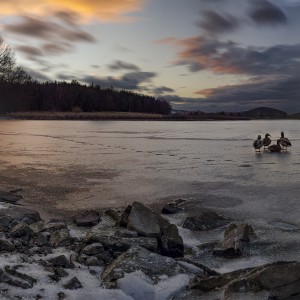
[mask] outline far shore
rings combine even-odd
[[[30,120],[124,120],[139,121],[143,120],[156,121],[204,121],[223,120],[227,120],[231,121],[236,120],[249,120],[249,118],[239,117],[228,115],[214,113],[210,113],[205,115],[198,116],[188,115],[172,114],[168,115],[156,114],[143,113],[133,112],[59,112],[43,111],[39,112],[35,111],[28,112],[16,112],[4,113],[0,114],[0,119],[7,119]]]

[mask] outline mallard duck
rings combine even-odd
[[[265,135],[265,139],[264,137],[263,142],[264,150],[269,147],[271,143],[271,139],[268,137],[272,136],[268,133],[266,133]]]
[[[260,148],[263,146],[263,142],[261,138],[261,135],[258,135],[257,139],[253,141],[253,147],[254,147],[256,152],[260,152]]]
[[[285,137],[284,136],[284,132],[281,132],[280,145],[281,143],[282,149],[283,150],[287,150],[287,147],[291,147],[292,145],[289,139]]]
[[[277,144],[274,144],[268,147],[268,148],[270,151],[271,152],[280,152],[282,149],[280,145],[280,139],[278,139],[277,142]]]

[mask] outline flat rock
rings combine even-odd
[[[119,226],[123,227],[127,227],[128,218],[132,207],[131,205],[128,205],[124,210],[121,215],[120,217]]]
[[[218,214],[212,211],[205,211],[201,212],[195,216],[190,216],[186,218],[184,222],[183,227],[188,229],[197,231],[208,230],[218,228],[227,225],[229,222],[229,220]]]
[[[158,247],[158,243],[157,239],[153,238],[142,237],[134,238],[123,238],[111,235],[99,234],[92,234],[92,235],[88,237],[86,241],[88,244],[93,243],[101,243],[104,247],[106,249],[110,249],[113,251],[118,251],[123,252],[129,249],[130,247],[135,246],[140,246],[145,248],[153,252],[157,252]]]
[[[254,230],[252,226],[247,224],[230,224],[226,229],[224,235],[224,239],[221,244],[216,245],[213,251],[213,255],[229,258],[234,258],[242,255],[244,248],[248,246],[251,236],[254,236]]]
[[[98,212],[94,211],[87,211],[78,216],[74,219],[74,223],[78,226],[91,227],[97,225],[100,221],[101,220],[100,215]]]
[[[161,211],[163,215],[164,214],[175,214],[183,211],[183,208],[179,206],[178,205],[178,204],[171,202],[173,203],[169,203],[164,206]]]
[[[0,282],[3,282],[13,286],[19,287],[24,289],[28,289],[33,287],[33,286],[37,281],[35,278],[19,272],[13,269],[7,267],[3,270],[5,271],[0,270]]]
[[[69,230],[67,229],[60,229],[62,230],[57,230],[53,232],[50,233],[50,241],[49,241],[51,246],[54,247],[59,247],[63,245],[69,238]]]
[[[124,277],[125,273],[130,273],[135,271],[140,270],[151,279],[156,284],[163,275],[170,276],[174,276],[180,273],[186,273],[185,269],[184,269],[172,258],[159,255],[160,254],[153,253],[141,247],[132,247],[112,262],[104,271],[101,276],[102,280],[109,283],[116,283],[117,280]]]
[[[104,248],[102,244],[100,243],[95,243],[88,245],[80,252],[83,254],[90,256],[98,254],[104,251]]]
[[[141,236],[157,238],[161,236],[161,232],[158,220],[158,215],[142,204],[138,202],[134,202],[131,209],[130,213],[128,217],[127,228],[134,231],[138,232]]]

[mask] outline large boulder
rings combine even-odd
[[[108,249],[114,251],[123,252],[129,249],[130,247],[135,246],[140,246],[145,248],[153,252],[157,252],[158,247],[158,243],[157,239],[153,238],[142,237],[132,238],[124,238],[111,235],[107,234],[103,234],[99,233],[100,234],[93,234],[89,236],[86,240],[87,245],[88,244],[95,243],[100,243],[105,247],[103,248]]]
[[[187,228],[188,229],[197,231],[208,230],[218,228],[227,225],[229,222],[229,220],[218,214],[212,211],[203,211],[198,213],[194,216],[188,216],[185,220],[183,226],[183,228]]]
[[[247,224],[235,224],[231,223],[226,229],[224,235],[224,239],[221,244],[216,245],[213,251],[213,255],[229,258],[234,258],[240,256],[243,252],[245,248],[249,243],[252,236],[254,236],[254,230],[252,226]]]
[[[288,299],[300,299],[300,262],[276,262],[274,263],[252,268],[244,269],[222,274],[219,276],[212,276],[208,278],[200,279],[192,283],[190,288],[194,289],[198,289],[204,292],[209,292],[213,290],[218,290],[222,288],[225,292],[225,299],[243,299],[247,294],[252,295],[256,293],[265,292],[269,293],[269,299],[279,300]],[[233,295],[240,295],[240,297],[233,298]]]
[[[139,233],[141,236],[157,238],[161,236],[161,231],[158,220],[158,215],[142,204],[138,202],[134,202],[132,205],[129,216],[128,215],[127,227],[128,229],[133,230]]]
[[[162,211],[161,209],[162,214],[175,214],[183,211],[184,209],[177,204],[178,203],[173,202],[166,204],[162,209]]]
[[[180,273],[186,273],[185,269],[184,269],[172,258],[159,255],[160,254],[153,253],[141,247],[133,247],[129,249],[129,250],[122,254],[109,265],[104,271],[101,276],[102,280],[107,283],[109,283],[109,286],[115,286],[117,280],[124,277],[125,273],[131,273],[140,270],[151,279],[153,283],[157,283],[162,276],[174,276]]]
[[[21,238],[28,241],[31,237],[33,233],[32,229],[26,223],[22,222],[20,222],[20,223],[16,225],[11,229],[10,233],[12,237],[17,238]]]

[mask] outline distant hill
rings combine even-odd
[[[298,113],[296,113],[289,116],[290,118],[295,119],[300,119],[300,112]]]
[[[287,117],[287,113],[283,111],[277,109],[265,107],[259,107],[251,110],[238,113],[239,116],[248,117],[246,118],[264,119],[281,118],[285,118]]]

